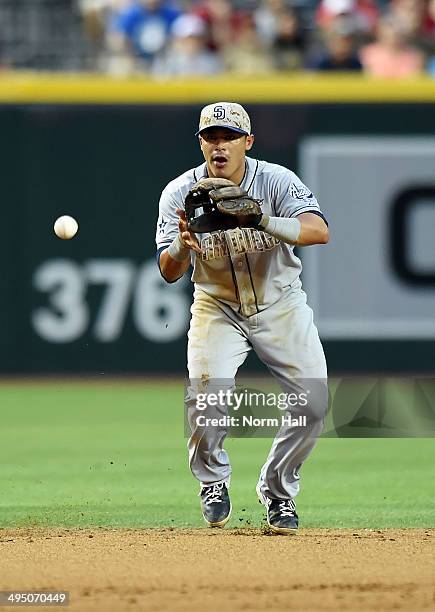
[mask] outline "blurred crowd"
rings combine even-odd
[[[435,0],[310,0],[238,0],[132,0],[72,0],[75,6],[83,37],[93,59],[87,68],[117,75],[148,73],[160,78],[195,75],[214,75],[222,73],[235,73],[243,75],[264,75],[273,71],[288,72],[300,70],[363,72],[378,77],[405,77],[426,72],[435,76]]]
[[[275,71],[293,71],[303,69],[315,71],[362,71],[378,77],[406,77],[426,70],[435,74],[435,0],[389,0],[382,4],[374,0],[322,0],[316,5],[297,5],[287,0],[263,0],[255,5],[234,4],[231,0],[198,0],[187,5],[173,0],[80,0],[88,35],[93,39],[101,70],[121,74],[146,71],[158,77],[197,75],[210,75],[226,72],[248,75],[260,75]]]

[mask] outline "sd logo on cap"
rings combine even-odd
[[[201,112],[198,131],[196,135],[200,134],[205,129],[213,127],[224,127],[245,135],[251,135],[251,125],[249,116],[245,109],[240,104],[231,102],[221,102],[212,104],[203,108]]]

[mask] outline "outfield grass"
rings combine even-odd
[[[203,526],[197,495],[198,488],[188,469],[183,423],[183,385],[167,381],[148,383],[130,382],[77,383],[58,380],[54,382],[1,383],[0,388],[1,422],[0,465],[0,526],[113,526],[118,527]],[[322,439],[302,471],[302,489],[297,501],[303,527],[435,527],[435,439]],[[267,439],[230,439],[227,443],[234,469],[231,489],[234,511],[231,526],[262,525],[263,510],[256,500],[255,487],[258,473],[271,441]]]

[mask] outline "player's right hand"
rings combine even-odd
[[[188,229],[186,214],[183,209],[176,209],[176,212],[179,217],[179,226],[180,236],[183,243],[186,247],[190,249],[199,254],[204,254],[199,244],[196,236],[193,232]]]

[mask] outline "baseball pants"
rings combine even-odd
[[[227,433],[226,427],[203,426],[197,425],[197,417],[201,414],[196,401],[198,391],[213,392],[213,388],[234,387],[236,373],[245,360],[250,350],[254,350],[259,358],[268,368],[279,384],[284,393],[293,393],[309,386],[308,404],[291,410],[292,416],[306,415],[306,427],[283,427],[278,431],[259,476],[258,487],[262,495],[278,499],[294,498],[299,490],[299,469],[314,447],[323,427],[323,420],[328,407],[327,369],[323,350],[313,319],[313,312],[306,302],[306,294],[299,288],[287,290],[277,302],[259,313],[248,317],[240,315],[231,308],[200,290],[196,289],[191,311],[192,316],[188,336],[188,367],[190,383],[186,396],[186,410],[191,433],[188,443],[189,461],[192,473],[204,486],[230,480],[231,466],[224,444]],[[214,409],[217,417],[226,413],[225,405]]]

